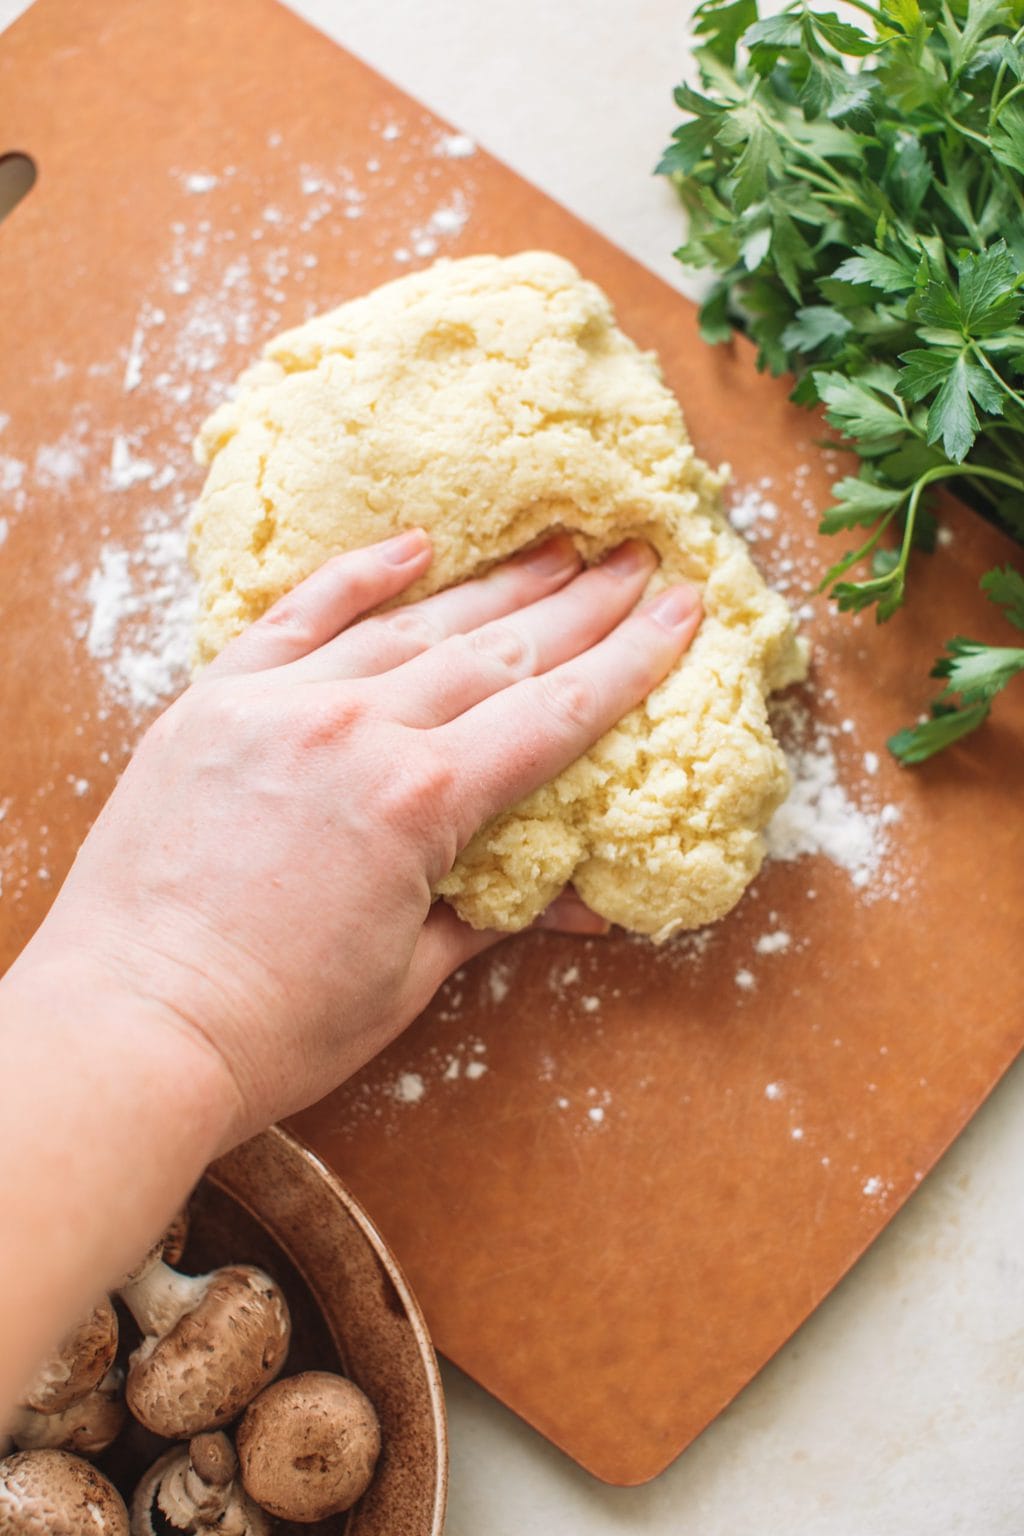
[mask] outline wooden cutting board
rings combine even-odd
[[[628,940],[519,939],[454,980],[410,1033],[356,1079],[296,1122],[380,1222],[417,1289],[440,1349],[599,1477],[628,1485],[654,1476],[707,1424],[807,1316],[890,1219],[1004,1071],[1024,1038],[1019,962],[1022,690],[1012,690],[985,733],[917,773],[896,769],[883,741],[926,705],[926,670],[950,630],[995,637],[999,627],[976,582],[1011,547],[974,517],[950,507],[941,552],[917,563],[911,604],[886,630],[830,615],[820,599],[805,610],[815,657],[813,684],[790,704],[789,730],[803,741],[802,785],[819,784],[814,833],[830,851],[770,864],[738,909],[711,932],[657,949]],[[0,40],[0,147],[33,155],[39,181],[0,229],[0,488],[5,501],[0,678],[3,960],[30,935],[145,721],[185,678],[179,663],[188,618],[180,526],[201,481],[187,443],[206,410],[269,333],[439,255],[546,247],[565,253],[611,294],[627,332],[659,352],[704,456],[733,463],[741,521],[768,571],[800,605],[834,548],[813,531],[836,466],[815,444],[821,424],[787,404],[785,385],[756,375],[746,345],[710,351],[698,339],[692,306],[555,204],[269,0],[42,0]]]

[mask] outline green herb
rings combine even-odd
[[[714,269],[719,277],[701,308],[701,332],[710,342],[724,341],[738,325],[757,342],[759,367],[796,374],[795,400],[824,406],[827,421],[857,448],[860,473],[840,480],[820,527],[829,534],[861,529],[864,536],[827,573],[822,583],[844,611],[873,607],[882,623],[904,602],[913,549],[935,545],[931,497],[945,483],[1019,539],[1024,532],[1024,0],[849,0],[871,23],[866,29],[795,0],[782,13],[760,19],[756,0],[705,0],[696,13],[698,88],[682,84],[674,95],[686,117],[657,169],[674,179],[690,214],[689,238],[676,254],[686,266]],[[982,724],[996,695],[1024,666],[1024,651],[956,637],[933,671],[947,682],[927,722],[893,736],[890,747],[903,762],[919,762]],[[990,571],[981,586],[1012,623],[1024,628],[1024,583],[1017,572]]]

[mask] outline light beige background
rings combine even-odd
[[[952,1536],[1024,1536],[1024,1064],[1019,1064],[944,1162],[848,1280],[741,1398],[660,1480],[640,1490],[612,1490],[596,1484],[455,1370],[446,1370],[453,1451],[449,1536]],[[670,281],[692,292],[669,255],[682,230],[672,195],[649,171],[675,118],[669,92],[686,65],[688,0],[376,0],[292,0],[294,9],[438,111]],[[16,0],[0,0],[0,27],[25,7]]]

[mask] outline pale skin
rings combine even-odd
[[[0,1413],[14,1403],[42,1354],[133,1263],[169,1220],[215,1155],[326,1093],[376,1054],[417,1015],[447,975],[502,936],[472,930],[429,894],[480,825],[569,764],[660,681],[689,644],[701,619],[698,594],[683,584],[636,606],[655,563],[651,550],[633,540],[586,572],[567,537],[558,537],[477,580],[397,611],[364,617],[422,577],[432,559],[427,535],[412,529],[392,541],[331,559],[237,639],[151,727],[87,839],[49,915],[0,986],[0,1188]],[[567,892],[543,917],[543,927],[601,932],[605,925]]]

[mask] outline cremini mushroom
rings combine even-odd
[[[218,1432],[195,1436],[187,1446],[176,1447],[160,1458],[141,1479],[131,1504],[131,1536],[170,1536],[171,1532],[196,1533],[211,1530],[222,1536],[270,1536],[272,1521],[248,1496],[237,1479],[238,1463],[233,1447],[225,1434]]]
[[[155,1262],[161,1259],[170,1266],[176,1265],[181,1259],[187,1242],[189,1226],[189,1212],[187,1205],[181,1208],[160,1236],[126,1275],[119,1287],[122,1291],[150,1269]]]
[[[372,1403],[352,1381],[340,1375],[312,1370],[281,1381],[263,1391],[248,1408],[235,1436],[243,1486],[252,1498],[274,1516],[301,1523],[313,1522],[348,1510],[365,1491],[371,1481],[381,1447],[380,1426]]]
[[[40,1414],[59,1414],[92,1391],[107,1374],[114,1362],[118,1344],[118,1319],[108,1298],[104,1297],[78,1325],[72,1329],[41,1365],[22,1398],[25,1407]]]
[[[145,1337],[129,1359],[125,1398],[132,1413],[146,1428],[166,1438],[181,1439],[222,1426],[237,1415],[277,1374],[283,1364],[290,1339],[290,1321],[286,1302],[277,1284],[262,1270],[247,1264],[229,1265],[198,1277],[184,1276],[158,1259],[120,1290]]]
[[[17,1410],[9,1429],[15,1443],[20,1450],[51,1448],[67,1450],[83,1456],[97,1456],[108,1447],[120,1432],[127,1416],[123,1392],[124,1372],[115,1367],[108,1372],[100,1383],[83,1397],[59,1413],[43,1414],[23,1406]]]
[[[75,1456],[59,1450],[43,1449],[16,1453],[0,1460],[0,1531],[6,1536],[129,1536],[129,1523],[125,1505],[115,1488],[95,1467]]]

